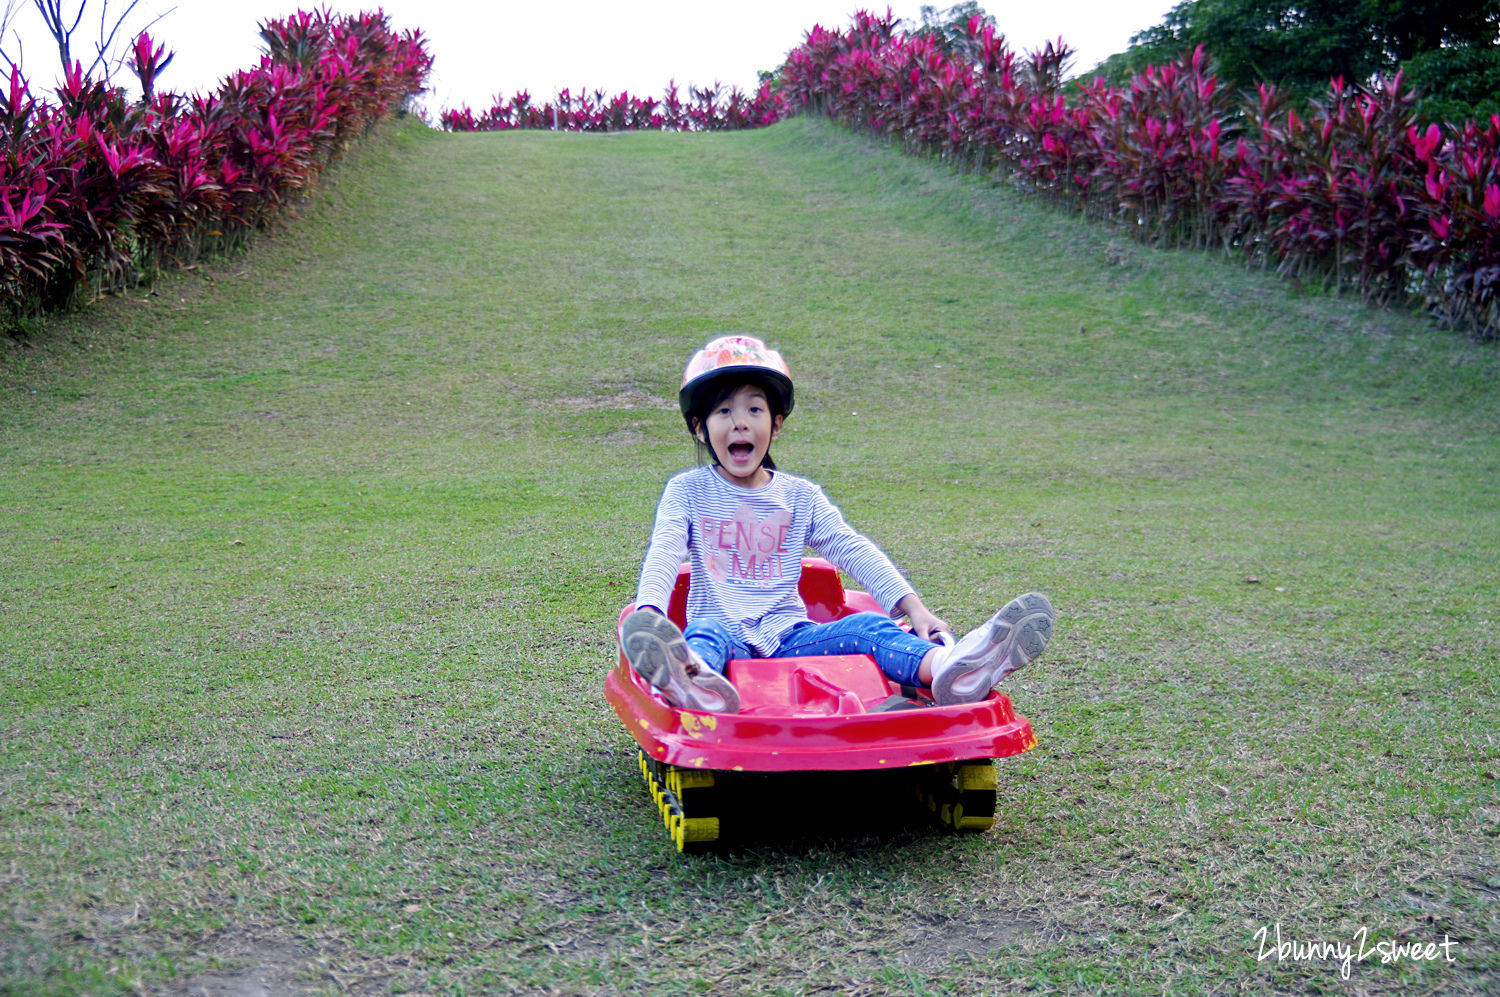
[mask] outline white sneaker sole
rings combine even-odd
[[[988,628],[987,641],[964,658],[945,664],[933,680],[932,693],[935,702],[941,705],[972,702],[985,698],[1000,680],[1030,663],[1041,655],[1052,635],[1055,613],[1048,599],[1040,593],[1028,593],[1009,602],[984,625]]]
[[[638,610],[626,616],[621,626],[621,646],[632,667],[648,682],[660,690],[664,698],[674,706],[708,712],[738,713],[740,705],[739,691],[723,676],[707,667],[700,667],[696,675],[689,676],[687,669],[693,657],[680,629],[667,618],[647,610]]]

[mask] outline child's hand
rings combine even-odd
[[[924,639],[936,642],[938,632],[952,632],[948,623],[931,612],[915,593],[910,593],[899,602],[895,608],[905,614],[914,634]]]

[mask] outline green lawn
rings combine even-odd
[[[1484,994],[1500,990],[1500,669],[1500,352],[1407,316],[1315,296],[1204,255],[1161,252],[811,120],[746,134],[446,135],[393,122],[350,156],[287,229],[233,260],[52,322],[30,343],[0,350],[0,994],[78,994],[325,993],[788,994]],[[758,331],[789,357],[800,393],[776,460],[816,481],[960,629],[1024,588],[1047,590],[1063,615],[1049,655],[1007,685],[1040,745],[1000,764],[1000,818],[987,835],[948,837],[914,818],[891,786],[842,795],[826,781],[764,788],[758,806],[785,814],[724,855],[685,859],[671,850],[601,686],[663,481],[696,458],[674,408],[679,372],[693,349],[722,330]]]

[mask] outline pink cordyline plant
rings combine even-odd
[[[1274,86],[1235,96],[1220,85],[1203,48],[1145,70],[1118,88],[1097,79],[1064,86],[1061,71],[1069,53],[1061,40],[1018,59],[1001,36],[976,18],[961,41],[945,49],[928,36],[902,34],[893,18],[860,11],[845,31],[814,25],[776,74],[788,113],[819,113],[953,163],[1008,179],[1029,191],[1121,223],[1141,239],[1161,244],[1218,247],[1298,280],[1319,282],[1381,302],[1419,301],[1441,320],[1500,338],[1500,116],[1483,123],[1416,123],[1415,100],[1398,75],[1363,91],[1336,79],[1302,116]]]
[[[671,82],[660,101],[623,92],[611,97],[601,90],[561,90],[552,100],[537,106],[528,91],[519,91],[510,99],[500,98],[487,110],[478,114],[466,106],[442,111],[438,119],[445,130],[456,132],[501,131],[517,129],[538,129],[583,132],[611,132],[641,130],[674,131],[732,130],[765,127],[786,117],[787,98],[764,82],[752,95],[732,86],[726,93],[721,86],[689,87],[690,100],[682,101],[676,82]]]
[[[35,100],[18,69],[0,91],[0,311],[12,321],[92,295],[125,287],[164,262],[187,262],[213,247],[231,245],[282,217],[287,203],[356,138],[423,88],[432,62],[419,32],[396,33],[382,12],[351,15],[302,11],[261,25],[270,53],[256,66],[230,75],[214,94],[186,96],[160,92],[156,81],[173,56],[143,33],[135,40],[129,64],[142,86],[142,99],[132,102],[121,91],[85,77],[77,63],[64,76],[53,103]]]

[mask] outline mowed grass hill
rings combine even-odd
[[[1412,316],[1313,295],[1209,255],[1168,253],[812,119],[752,133],[684,135],[437,134],[409,120],[384,125],[311,195],[295,221],[242,256],[57,320],[0,360],[0,994],[78,994],[1485,994],[1500,990],[1500,694],[1500,352]],[[1049,654],[1006,686],[1040,743],[1000,764],[1000,816],[989,834],[955,837],[931,828],[892,784],[774,783],[758,800],[765,826],[723,855],[676,855],[637,776],[634,745],[601,693],[663,481],[697,459],[674,406],[683,363],[709,337],[735,329],[762,335],[790,359],[799,401],[774,454],[781,468],[819,480],[853,524],[881,543],[939,613],[963,630],[1020,590],[1046,590],[1062,614]]]

